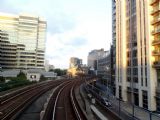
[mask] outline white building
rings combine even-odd
[[[1,76],[5,77],[3,78],[13,77],[17,77],[17,76],[20,72],[20,70],[15,70],[17,69],[13,70],[8,70],[0,72]]]
[[[93,50],[90,52],[89,52],[88,56],[87,60],[88,58],[87,63],[87,64],[91,71],[94,71],[94,74],[98,75],[97,74],[97,60],[102,58],[106,55],[106,51],[103,50],[105,49],[101,49],[97,50]]]
[[[160,41],[160,37],[159,22],[160,24],[159,15],[159,10],[160,0],[116,0],[116,97],[120,98],[125,101],[134,102],[134,104],[152,111],[160,111],[160,85],[159,87],[160,79],[159,68],[160,59],[159,54],[160,56]]]
[[[52,80],[56,78],[57,77],[57,73],[51,72],[46,72],[40,69],[29,69],[26,74],[27,76],[27,80],[34,81],[39,81],[42,75],[46,80]]]

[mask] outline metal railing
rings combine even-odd
[[[160,115],[159,115],[148,110],[137,106],[127,102],[125,102],[120,99],[118,99],[110,93],[107,93],[107,91],[103,91],[98,88],[97,88],[94,86],[89,84],[87,85],[90,86],[85,88],[90,89],[90,91],[94,91],[94,94],[95,93],[99,94],[100,98],[101,97],[107,98],[110,103],[111,103],[111,107],[107,107],[110,109],[115,113],[121,118],[125,120],[160,120]],[[96,92],[99,91],[98,93]],[[93,90],[97,90],[95,91]]]

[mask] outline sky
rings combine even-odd
[[[13,14],[26,13],[37,15],[46,19],[47,23],[46,44],[46,48],[45,59],[50,61],[48,62],[53,65],[57,68],[69,68],[69,61],[70,57],[77,57],[83,59],[83,63],[87,65],[87,57],[89,52],[94,49],[98,49],[103,48],[107,51],[110,47],[112,36],[112,29],[111,0],[0,0],[0,12],[13,13]]]

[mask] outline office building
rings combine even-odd
[[[82,59],[77,58],[75,57],[71,57],[70,60],[70,66],[68,70],[67,71],[68,76],[75,77],[79,75],[84,75],[88,74],[88,67],[82,64]]]
[[[44,63],[45,49],[46,29],[46,21],[42,18],[36,16],[25,14],[16,15],[4,13],[0,13],[0,66],[4,69],[20,69],[39,68],[44,69]]]
[[[103,58],[105,56],[106,52],[106,51],[103,50],[105,49],[100,49],[96,50],[97,49],[93,50],[90,52],[89,52],[88,56],[87,60],[88,58],[87,63],[87,64],[90,69],[91,70],[95,72],[96,75],[97,73],[97,60]]]
[[[115,88],[116,89],[115,85],[116,77],[115,78],[116,70],[116,0],[112,0],[112,40],[111,51],[110,49],[111,53],[111,63],[112,61],[111,68],[111,73],[112,71],[111,76],[112,82],[111,80],[112,84],[113,93],[115,96],[115,90],[116,92]]]
[[[132,102],[136,105],[150,110],[155,112],[155,110],[160,111],[160,89],[159,82],[160,84],[159,73],[159,65],[160,61],[159,56],[159,40],[160,36],[159,23],[159,8],[160,0],[121,0],[116,2],[116,96],[124,101]]]
[[[102,84],[103,84],[107,86],[108,84],[107,83],[111,81],[111,75],[110,71],[111,65],[111,58],[110,53],[111,52],[107,51],[105,56],[104,57],[97,60],[97,76],[100,77]]]
[[[82,59],[77,58],[75,57],[71,57],[70,60],[70,66],[69,64],[70,68],[80,65],[82,65]]]

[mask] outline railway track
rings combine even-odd
[[[70,96],[72,105],[76,115],[77,120],[87,120],[87,118],[80,107],[76,98],[75,92],[74,92],[77,86],[78,88],[81,83],[80,81],[80,83],[76,84],[73,86],[72,87],[70,91]]]
[[[0,110],[0,120],[5,120],[14,119],[30,104],[37,98],[44,93],[49,90],[64,82],[64,80],[61,80],[57,81],[51,81],[40,84],[34,85],[31,87],[29,87],[26,91],[26,88],[23,90],[18,91],[14,92],[12,93],[14,94],[3,95],[0,99],[1,99]]]
[[[32,89],[36,89],[34,88],[39,87],[45,85],[49,83],[52,83],[54,81],[48,81],[46,82],[42,82],[35,84],[24,87],[20,89],[14,91],[10,91],[10,92],[3,95],[0,95],[0,104],[2,104],[6,102],[15,98],[16,97],[21,96],[19,95],[24,94]]]
[[[76,87],[81,84],[82,81],[78,80],[74,80],[72,81],[71,81],[66,84],[61,85],[53,94],[49,102],[43,117],[42,120],[85,120],[87,119],[81,110],[75,97],[75,93],[74,91],[75,87]]]

